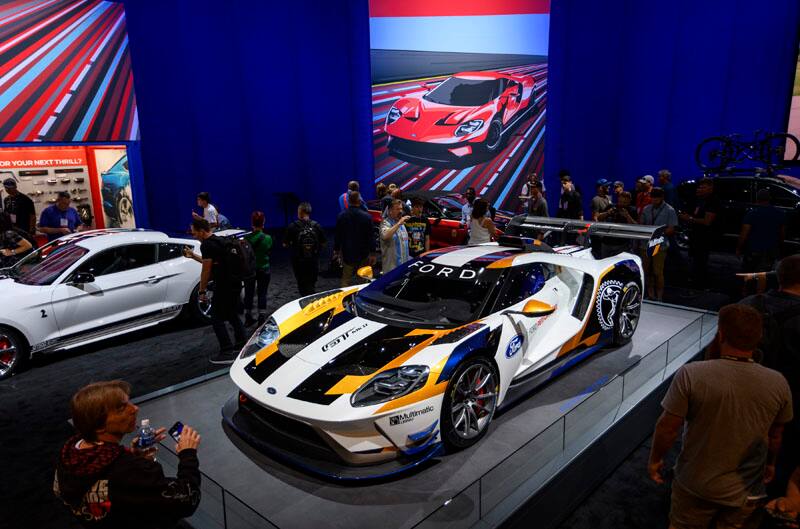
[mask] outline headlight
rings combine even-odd
[[[477,119],[475,120],[471,120],[461,125],[456,129],[455,134],[457,136],[461,136],[472,133],[482,127],[484,122],[485,121]]]
[[[356,391],[351,398],[351,403],[354,407],[367,406],[389,401],[410,393],[424,386],[428,378],[429,370],[428,366],[404,366],[385,371],[378,374]]]
[[[401,116],[401,112],[396,108],[393,106],[390,110],[387,116],[387,124],[389,124],[393,123],[398,120]]]
[[[240,353],[240,358],[243,359],[254,356],[258,351],[272,344],[279,338],[280,334],[278,326],[273,317],[270,317],[268,321],[262,325],[250,339]]]

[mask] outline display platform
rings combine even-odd
[[[139,416],[149,418],[154,424],[169,426],[177,419],[197,429],[203,437],[199,457],[204,478],[202,505],[189,521],[196,528],[243,527],[313,528],[323,527],[352,528],[470,527],[476,523],[495,525],[514,510],[514,495],[521,506],[530,496],[531,486],[540,486],[566,465],[684,363],[697,354],[713,334],[717,318],[710,313],[660,304],[644,303],[639,327],[631,344],[621,348],[602,350],[495,417],[486,438],[468,450],[439,457],[418,469],[390,481],[360,485],[344,485],[321,480],[263,456],[222,425],[221,408],[237,390],[228,375],[140,403]],[[167,473],[175,470],[174,442],[167,442],[158,456]]]

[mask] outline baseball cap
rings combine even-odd
[[[612,183],[608,180],[603,178],[598,180],[597,179],[596,185],[599,186],[608,186]]]
[[[640,178],[640,181],[646,182],[652,185],[654,182],[654,177],[651,175],[644,175],[644,176]]]
[[[4,187],[13,188],[17,187],[16,181],[12,178],[8,178],[3,181],[3,185]]]
[[[623,182],[618,180],[619,181],[615,181],[614,184],[615,188],[617,186],[622,186],[624,189],[624,184]]]

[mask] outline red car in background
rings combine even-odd
[[[424,198],[423,214],[428,218],[431,225],[431,236],[430,245],[431,249],[465,244],[469,228],[461,223],[461,210],[466,200],[461,194],[439,191],[411,191],[403,193],[403,201],[408,200],[417,196]],[[504,231],[513,215],[506,212],[497,211],[492,208],[494,224],[500,231]],[[377,226],[383,221],[381,200],[371,200],[367,202],[370,214]]]
[[[500,150],[508,131],[512,129],[529,110],[535,107],[536,89],[534,78],[530,76],[518,76],[493,72],[462,72],[449,77],[423,96],[404,97],[395,102],[386,116],[385,129],[388,137],[387,146],[393,156],[415,162],[420,161],[446,164],[469,159],[474,153],[492,157]]]

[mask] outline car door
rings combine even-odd
[[[431,238],[430,245],[431,249],[464,244],[467,238],[468,228],[460,222],[461,214],[460,205],[452,199],[445,199],[441,198],[436,201],[426,201],[423,211],[423,214],[427,216],[431,225]]]
[[[723,238],[724,247],[730,246],[737,238],[741,228],[741,223],[746,212],[754,204],[754,198],[752,186],[752,179],[746,178],[715,178],[714,191],[720,203],[720,210],[715,223]]]
[[[523,88],[521,84],[514,81],[510,81],[506,89],[505,88],[504,96],[506,99],[506,103],[505,112],[503,120],[504,126],[515,119],[516,116],[522,103]]]
[[[165,278],[162,282],[165,288],[165,307],[173,310],[177,310],[190,299],[191,293],[195,286],[199,284],[201,270],[202,266],[194,260],[184,257],[183,250],[184,246],[191,246],[194,252],[200,254],[199,244],[193,242],[184,244],[168,242],[158,244],[158,262],[162,267]]]
[[[554,305],[558,305],[558,294],[556,282],[550,281],[555,275],[553,265],[542,263],[533,263],[513,268],[504,283],[503,289],[494,308],[494,312],[506,310],[522,310],[526,302],[532,298]],[[536,318],[510,313],[507,317],[521,339],[520,350],[523,358],[518,371],[519,373],[541,360],[537,357],[532,357],[540,338],[537,334],[538,330],[549,317],[542,317]],[[505,356],[518,354],[510,349]]]
[[[765,181],[757,181],[757,190],[768,189],[770,193],[771,204],[783,211],[785,218],[785,241],[790,245],[788,249],[793,252],[797,252],[800,246],[800,195],[784,184],[780,184],[764,180]]]
[[[57,285],[52,294],[52,308],[59,326],[62,338],[72,336],[104,327],[128,322],[160,312],[164,305],[166,288],[162,282],[165,276],[162,266],[156,262],[156,243],[137,243],[118,246],[100,251],[81,263],[66,280]],[[79,272],[85,272],[94,275],[94,281],[78,285],[70,280]]]

